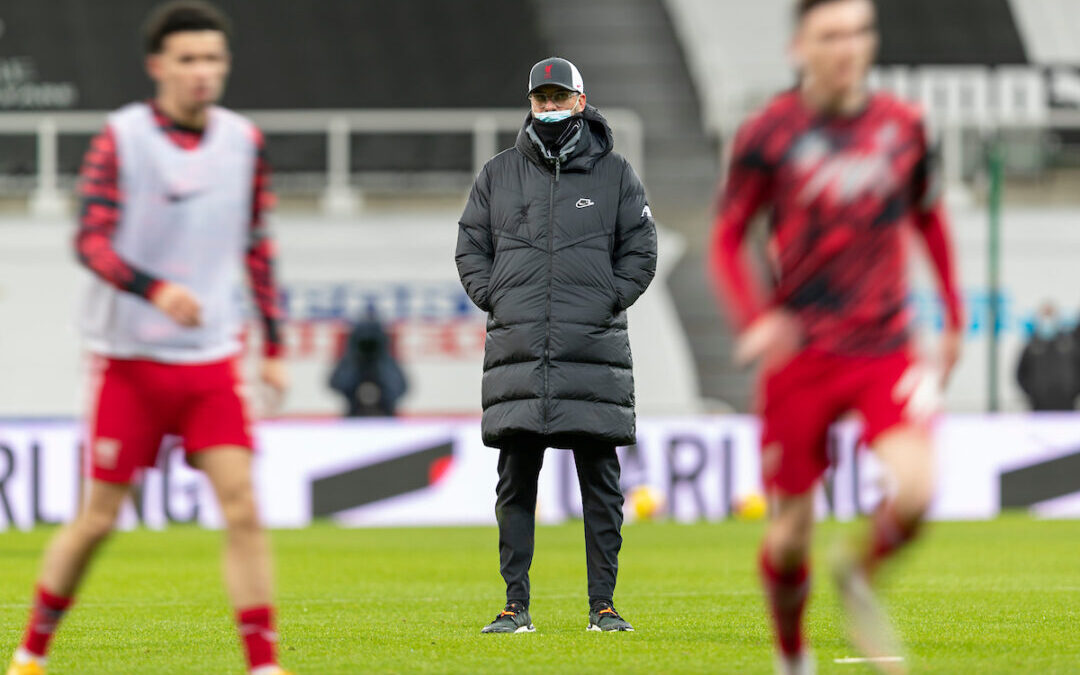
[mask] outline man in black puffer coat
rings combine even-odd
[[[496,513],[500,532],[501,571],[507,586],[507,606],[483,632],[530,632],[528,571],[533,557],[537,482],[546,447],[573,449],[581,489],[585,526],[591,630],[632,630],[612,607],[621,539],[622,502],[616,446],[635,443],[634,384],[625,310],[645,291],[654,276],[657,256],[655,226],[643,187],[627,160],[612,152],[614,136],[597,109],[587,106],[581,76],[569,61],[553,57],[537,63],[530,73],[529,94],[532,108],[513,147],[489,161],[477,178],[460,221],[456,260],[462,284],[477,306],[488,313],[482,393],[484,443],[499,449]]]

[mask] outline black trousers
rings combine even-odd
[[[614,446],[584,444],[573,449],[582,498],[586,551],[589,605],[602,601],[612,601],[617,577],[618,556],[622,543],[621,530],[624,500],[620,485],[620,467]],[[535,544],[535,518],[538,478],[543,462],[545,448],[530,444],[502,448],[499,454],[496,514],[499,530],[500,570],[507,587],[507,601],[517,601],[528,607],[530,595],[529,571],[533,557]]]

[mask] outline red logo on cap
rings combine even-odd
[[[551,71],[552,69],[552,64],[550,64],[545,66],[545,79],[551,79],[552,77]]]

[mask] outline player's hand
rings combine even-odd
[[[164,282],[155,290],[150,299],[152,304],[178,324],[187,327],[198,327],[201,323],[201,306],[195,295],[188,289],[182,285],[170,282]]]
[[[269,357],[263,360],[260,371],[260,379],[263,385],[264,410],[265,414],[273,414],[280,410],[289,386],[289,377],[284,359],[273,357]]]
[[[785,362],[795,355],[802,345],[803,335],[801,325],[793,314],[784,310],[771,310],[754,321],[740,336],[736,344],[735,361],[737,365],[744,367],[758,361],[763,368],[769,369]]]
[[[963,342],[963,335],[961,329],[947,328],[942,336],[941,347],[941,362],[942,384],[943,389],[948,383],[952,373],[961,355]]]

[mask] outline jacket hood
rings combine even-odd
[[[609,124],[600,112],[593,106],[587,105],[581,114],[581,118],[584,123],[580,139],[569,142],[563,159],[562,170],[579,171],[589,171],[603,157],[611,152],[614,146],[614,136]],[[550,169],[554,159],[545,151],[531,128],[534,121],[530,110],[519,132],[515,145],[516,149],[537,165]]]

